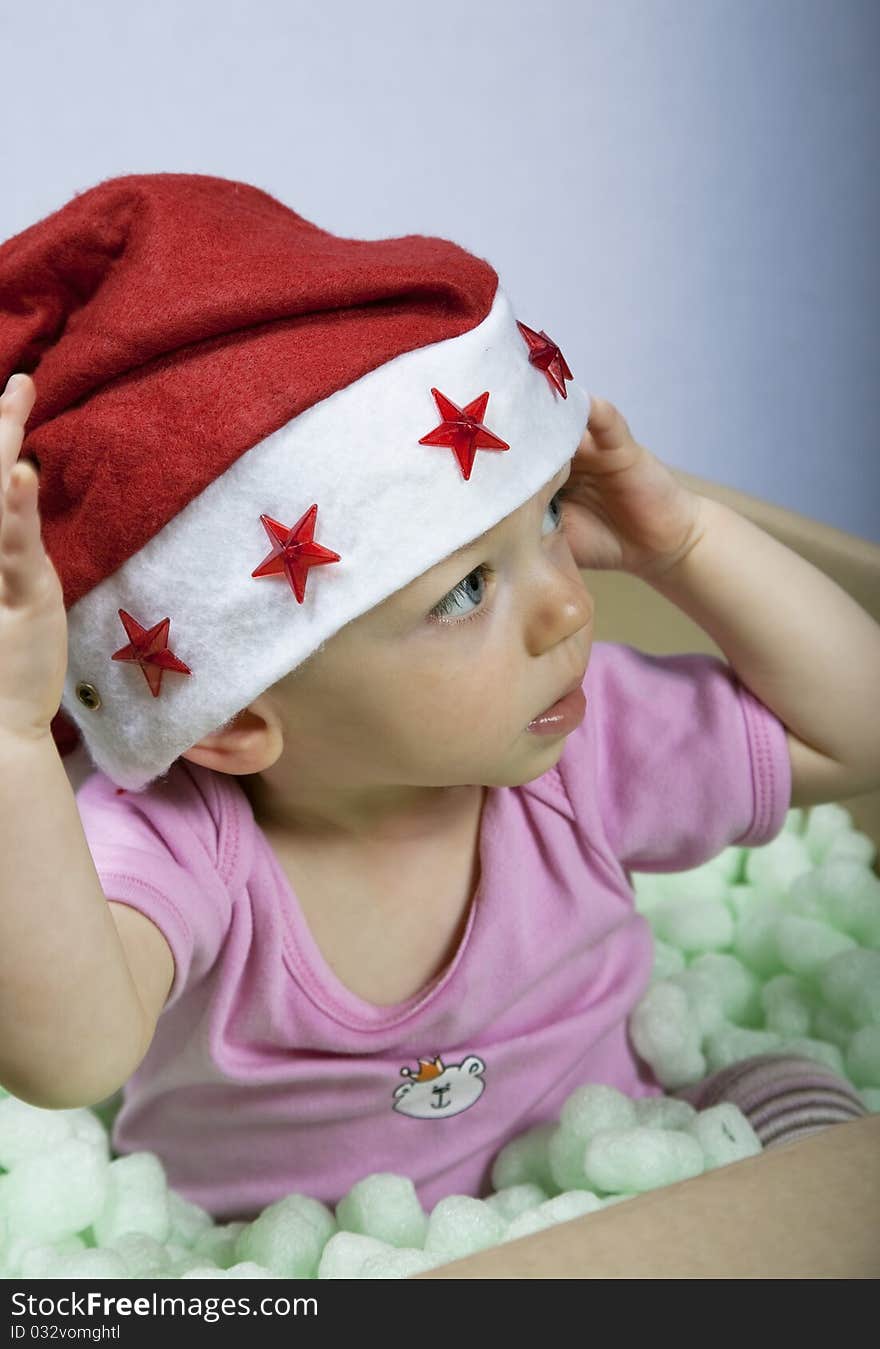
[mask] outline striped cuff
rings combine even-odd
[[[672,1093],[675,1097],[688,1101],[699,1111],[726,1102],[736,1105],[749,1121],[763,1147],[768,1148],[808,1136],[834,1124],[866,1116],[869,1112],[855,1088],[845,1079],[825,1065],[803,1056],[780,1054],[765,1054],[744,1059],[691,1086]]]

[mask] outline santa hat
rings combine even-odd
[[[38,469],[43,543],[62,583],[68,622],[68,670],[54,737],[62,754],[82,740],[93,763],[123,789],[141,791],[202,737],[226,723],[350,622],[507,516],[547,483],[574,454],[588,418],[589,398],[576,384],[561,351],[542,328],[518,321],[491,265],[449,240],[419,235],[365,241],[332,235],[255,186],[211,176],[159,172],[104,180],[0,246],[0,387],[18,370],[33,375],[37,394],[21,451]]]

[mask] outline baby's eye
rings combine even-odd
[[[478,616],[487,611],[485,606],[480,607],[482,584],[494,574],[494,569],[487,564],[480,564],[450,591],[428,614],[429,621],[462,622]],[[560,498],[561,489],[551,498],[547,508],[548,514],[555,505],[557,515],[552,530],[559,529],[563,516]],[[470,610],[459,608],[459,602],[466,603],[471,598],[478,607]]]

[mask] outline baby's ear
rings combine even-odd
[[[236,714],[232,719],[204,737],[180,757],[214,770],[235,775],[256,773],[263,771],[275,762],[283,750],[283,738],[279,721],[270,704],[261,696],[247,708]]]
[[[214,731],[208,734],[204,739],[218,737],[227,731],[236,727],[239,720],[247,709],[243,709],[241,712],[237,713]]]

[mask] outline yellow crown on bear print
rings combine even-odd
[[[413,1073],[410,1069],[405,1067],[400,1070],[401,1074],[410,1078],[413,1083],[418,1083],[428,1081],[443,1074],[445,1069],[440,1056],[436,1054],[433,1061],[426,1059],[419,1058],[418,1062],[420,1066],[418,1074]]]

